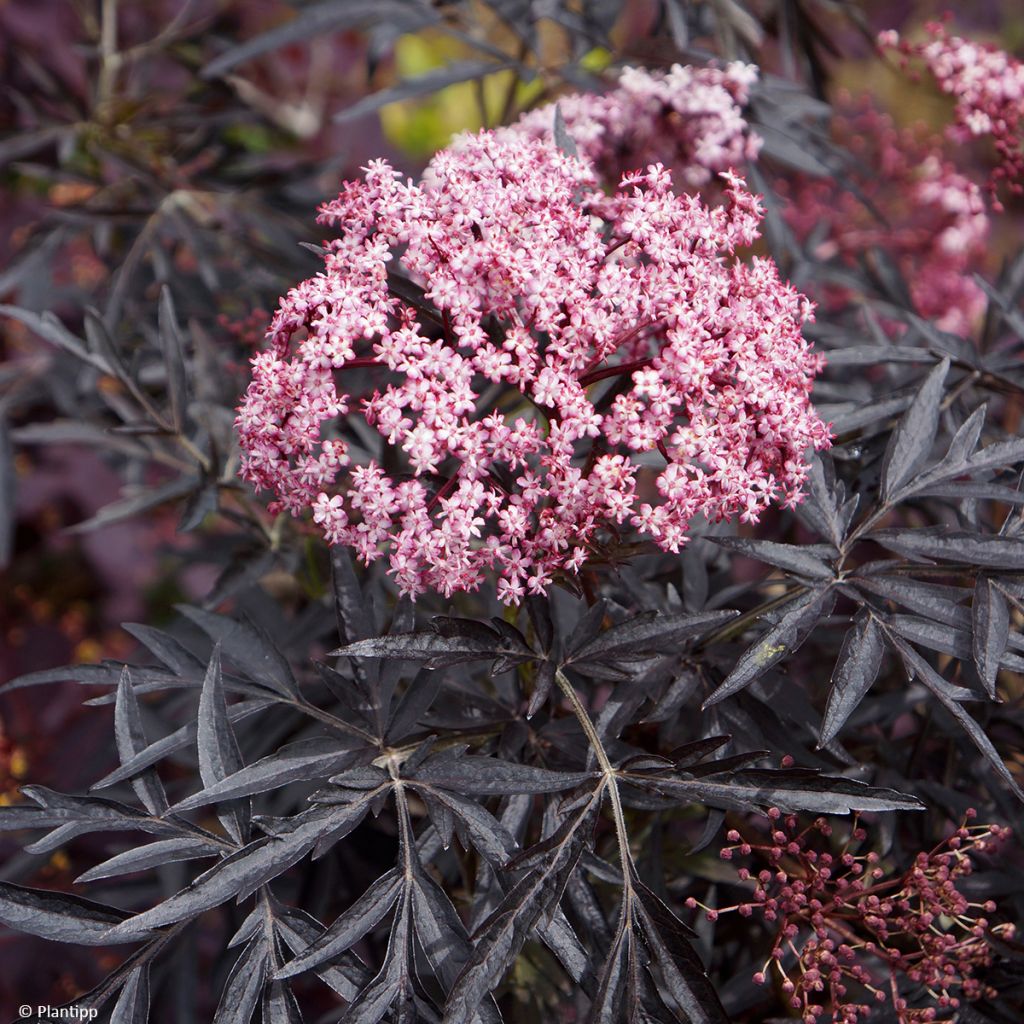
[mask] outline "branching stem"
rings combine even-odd
[[[624,814],[618,786],[618,773],[609,758],[594,723],[572,684],[560,669],[556,669],[555,679],[560,690],[568,700],[594,754],[604,778],[604,784],[609,795],[617,837],[624,889],[627,896],[631,893],[632,863]]]

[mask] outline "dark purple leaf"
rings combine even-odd
[[[287,698],[292,698],[298,694],[293,675],[286,659],[265,634],[251,623],[239,622],[223,616],[186,605],[178,605],[178,611],[197,625],[213,640],[220,643],[222,653],[251,679]]]
[[[118,685],[115,709],[115,740],[122,765],[147,748],[147,742],[143,728],[138,703],[132,685],[129,669],[125,666]],[[158,815],[168,808],[166,793],[154,768],[147,768],[131,779],[131,785],[139,799],[151,814]]]
[[[198,722],[192,721],[160,740],[154,742],[119,768],[107,775],[92,786],[93,790],[108,787],[133,776],[143,769],[158,762],[170,754],[194,743],[198,732]],[[227,714],[230,722],[235,723],[270,706],[273,702],[263,699],[244,701],[229,706]]]
[[[25,888],[5,882],[0,882],[0,925],[55,941],[74,943],[81,945],[108,945],[114,942],[133,941],[152,937],[152,932],[142,927],[130,936],[111,938],[109,929],[125,920],[128,916],[125,912],[71,894]]]
[[[110,1024],[145,1024],[149,1018],[150,1000],[149,965],[145,964],[134,969],[128,977],[110,1017]]]
[[[76,879],[76,883],[83,883],[133,872],[146,870],[175,862],[221,855],[227,851],[222,844],[213,840],[200,837],[183,836],[147,844],[127,850],[86,871]]]
[[[636,896],[634,903],[644,940],[653,961],[659,969],[660,977],[672,999],[683,1009],[690,1024],[728,1024],[729,1019],[699,957],[691,944],[692,933],[672,912],[661,899],[636,878],[633,883]]]
[[[212,78],[221,75],[238,64],[265,53],[299,41],[366,24],[388,21],[403,32],[414,31],[438,20],[438,13],[421,5],[397,0],[323,0],[302,8],[293,18],[226,51],[205,66],[201,72],[203,78]]]
[[[685,773],[657,775],[636,775],[626,772],[621,773],[623,780],[643,790],[671,798],[684,804],[701,803],[727,810],[746,810],[775,806],[787,811],[805,811],[822,814],[846,814],[857,811],[919,810],[923,807],[915,797],[889,789],[874,787],[849,779],[822,775],[812,769],[748,769],[733,773],[714,774],[699,778],[687,778]]]
[[[950,363],[947,357],[931,370],[892,435],[882,463],[881,494],[883,501],[889,501],[923,464],[927,458],[936,434],[941,401]]]
[[[273,981],[264,986],[262,1004],[262,1024],[301,1024],[303,1018],[295,997],[287,983],[279,981]]]
[[[866,694],[879,672],[884,646],[884,634],[871,613],[863,609],[858,612],[853,625],[847,633],[832,675],[830,692],[819,739],[819,748],[825,746],[835,738],[850,715]]]
[[[261,933],[245,946],[232,968],[225,983],[212,1024],[248,1024],[260,998],[267,974],[266,946]]]
[[[336,737],[318,737],[285,744],[277,751],[207,786],[200,792],[179,802],[172,810],[178,812],[279,788],[296,781],[314,781],[324,779],[344,768],[356,756],[350,748],[351,743]]]
[[[915,529],[897,528],[876,530],[870,534],[871,538],[884,547],[915,560],[930,560],[1009,571],[1024,571],[1024,538],[1008,537],[989,534],[972,533],[940,527]]]
[[[132,938],[150,929],[194,917],[234,897],[243,898],[264,883],[280,874],[312,850],[319,839],[330,834],[341,834],[347,827],[349,832],[368,811],[369,796],[343,807],[316,807],[289,820],[290,829],[278,831],[272,836],[252,842],[200,875],[185,888],[152,909],[136,915],[110,931],[108,937],[111,941]]]
[[[335,121],[344,123],[355,120],[392,103],[427,96],[454,84],[481,79],[496,72],[504,71],[516,66],[514,61],[502,62],[465,60],[451,63],[398,83],[391,87],[368,94],[355,103],[342,110],[333,117]]]
[[[996,699],[996,680],[1001,659],[1003,658],[1009,633],[1009,608],[1005,595],[994,581],[987,577],[979,576],[975,589],[972,608],[973,628],[972,638],[974,659],[980,676],[990,697]]]
[[[218,642],[213,650],[200,697],[198,712],[197,745],[200,777],[206,789],[241,771],[243,764],[235,736],[228,717],[220,663],[220,646]],[[247,800],[238,800],[218,809],[218,817],[227,832],[236,843],[243,844],[248,832],[251,807]]]
[[[955,697],[956,690],[911,647],[899,638],[889,633],[889,640],[902,657],[911,678],[917,678],[937,697],[939,701],[954,718],[1017,799],[1024,802],[1024,792],[1008,769],[984,730]]]
[[[788,604],[778,623],[744,652],[726,679],[705,701],[703,707],[710,707],[754,682],[781,660],[796,651],[819,619],[827,614],[835,598],[832,588],[826,585],[805,591]]]
[[[356,902],[335,920],[333,924],[306,949],[276,972],[276,979],[289,978],[321,965],[348,949],[379,924],[390,911],[403,891],[405,883],[402,876],[395,870],[391,870],[377,879]]]
[[[506,895],[496,909],[477,931],[473,955],[450,992],[445,1010],[445,1022],[452,1024],[469,1024],[483,1000],[496,986],[518,954],[540,916],[558,903],[569,875],[573,870],[596,823],[600,805],[600,795],[592,795],[564,820],[556,830],[528,853],[539,860]]]
[[[651,657],[667,650],[674,650],[680,642],[703,635],[736,615],[733,610],[700,613],[695,615],[684,614],[666,615],[643,614],[611,627],[583,646],[571,648],[564,663],[578,666],[586,663],[620,659],[639,659]]]
[[[788,572],[811,579],[830,580],[836,576],[829,560],[830,551],[823,546],[806,545],[798,546],[757,539],[734,537],[710,537],[713,543],[751,558],[782,569]]]
[[[465,755],[457,758],[434,758],[416,770],[413,777],[416,781],[466,794],[487,795],[558,792],[574,788],[592,777],[589,773],[551,771],[543,768],[501,760],[495,757]]]

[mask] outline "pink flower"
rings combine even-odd
[[[755,66],[734,61],[723,68],[674,65],[668,72],[652,72],[639,68],[623,68],[616,86],[605,94],[575,94],[562,97],[557,103],[566,127],[582,157],[592,163],[605,180],[616,181],[623,172],[656,163],[672,168],[686,186],[697,188],[707,185],[716,174],[756,157],[762,141],[750,130],[742,112],[758,74]],[[524,114],[515,128],[545,141],[552,130],[554,108],[552,104]]]
[[[962,174],[942,154],[942,140],[920,131],[899,130],[888,116],[862,104],[861,109],[850,109],[836,117],[835,132],[870,173],[851,171],[857,186],[856,192],[829,180],[798,178],[790,189],[790,201],[784,215],[800,238],[815,238],[815,255],[824,260],[836,258],[851,266],[872,258],[873,249],[885,250],[902,272],[918,315],[934,321],[940,329],[969,336],[984,313],[987,298],[972,276],[984,267],[991,224],[981,189]],[[832,286],[825,297],[825,302],[844,301],[844,292]]]
[[[350,545],[365,563],[383,556],[403,593],[472,591],[493,573],[501,600],[511,604],[547,589],[558,575],[578,573],[590,550],[635,528],[669,551],[680,550],[693,516],[757,518],[778,492],[796,501],[807,472],[803,452],[829,445],[829,433],[807,398],[822,361],[800,336],[811,306],[764,258],[740,263],[734,250],[755,238],[761,209],[740,178],[728,177],[725,205],[710,209],[694,197],[674,194],[670,175],[658,164],[632,174],[610,195],[600,190],[590,163],[560,152],[551,141],[507,129],[464,137],[434,158],[419,186],[405,181],[381,160],[321,209],[321,222],[338,228],[319,274],[285,295],[267,333],[270,349],[253,359],[253,378],[237,416],[244,477],[277,496],[273,507],[299,515],[308,508],[329,542]]]
[[[997,151],[998,163],[989,180],[988,187],[997,210],[1002,209],[995,197],[998,186],[1004,182],[1013,194],[1024,194],[1024,64],[992,45],[973,42],[950,34],[941,22],[930,22],[925,26],[930,39],[916,44],[901,41],[897,32],[890,31],[880,34],[878,42],[883,49],[898,48],[905,58],[914,57],[921,58],[942,91],[956,98],[955,124],[951,134],[960,143],[965,137],[989,135]]]

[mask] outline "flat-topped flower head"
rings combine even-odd
[[[614,88],[602,94],[583,93],[564,96],[557,103],[567,130],[582,157],[590,161],[606,181],[617,182],[622,172],[657,162],[671,168],[682,186],[697,188],[707,185],[718,174],[757,156],[762,141],[749,127],[742,111],[759,74],[755,66],[734,61],[721,68],[674,65],[667,73],[628,67],[623,69]],[[554,111],[552,104],[526,113],[513,127],[543,140],[549,139]]]
[[[881,33],[878,42],[883,49],[896,48],[907,58],[914,57],[922,60],[941,90],[955,98],[955,123],[952,134],[959,142],[970,137],[989,136],[995,148],[998,162],[989,180],[988,187],[997,210],[1002,208],[996,198],[996,190],[1003,183],[1014,196],[1024,194],[1024,64],[991,44],[980,43],[950,34],[944,23],[932,21],[925,26],[929,38],[919,43],[904,41],[895,30]]]
[[[311,512],[329,543],[350,545],[365,563],[384,556],[403,593],[471,591],[492,574],[507,604],[546,590],[557,573],[576,573],[596,545],[638,531],[669,552],[681,549],[692,517],[756,519],[772,501],[797,502],[807,472],[804,451],[829,445],[829,431],[810,406],[808,394],[821,363],[800,334],[812,308],[766,258],[740,262],[734,252],[757,237],[760,204],[737,176],[727,176],[725,205],[710,209],[697,198],[673,193],[670,174],[658,164],[626,176],[611,196],[598,189],[591,164],[560,151],[551,141],[504,130],[468,136],[434,158],[419,185],[404,181],[385,161],[377,161],[321,210],[320,219],[340,235],[325,244],[324,270],[285,295],[270,325],[267,350],[253,359],[253,378],[237,416],[244,477],[275,494],[274,511]]]
[[[858,158],[847,174],[857,188],[844,187],[834,180],[800,176],[783,185],[790,199],[785,211],[786,220],[802,240],[814,239],[814,255],[823,261],[835,259],[851,267],[874,258],[875,250],[884,251],[902,273],[915,311],[943,330],[970,336],[980,323],[986,306],[986,296],[973,275],[985,269],[991,223],[982,189],[957,170],[945,154],[942,138],[921,129],[899,129],[891,118],[863,101],[856,107],[844,98],[834,121],[836,138]],[[848,302],[847,290],[828,284],[822,302],[826,308]]]

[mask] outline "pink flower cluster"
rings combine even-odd
[[[866,106],[835,117],[836,139],[853,153],[867,173],[858,173],[856,165],[850,171],[857,190],[830,180],[799,178],[792,186],[782,181],[780,191],[789,193],[786,220],[801,239],[817,238],[814,255],[821,260],[836,258],[850,266],[872,258],[872,249],[883,249],[901,270],[917,312],[946,331],[969,336],[985,311],[986,297],[972,276],[984,267],[990,224],[981,190],[943,157],[941,140],[919,131],[898,129],[890,117]],[[832,290],[831,298],[844,300]]]
[[[669,173],[659,165],[627,176],[611,196],[597,187],[591,166],[544,141],[507,130],[470,135],[435,157],[419,185],[404,181],[385,161],[377,161],[321,210],[320,219],[341,234],[325,245],[324,271],[288,292],[269,326],[269,349],[253,358],[253,377],[237,416],[244,478],[277,494],[273,509],[299,515],[309,508],[329,543],[350,545],[365,563],[386,555],[402,592],[473,590],[493,571],[506,604],[546,590],[556,573],[577,573],[597,544],[633,527],[670,552],[681,549],[693,516],[757,518],[772,501],[796,502],[806,475],[805,450],[829,445],[829,429],[815,414],[807,397],[821,363],[800,334],[812,308],[766,258],[737,261],[734,250],[754,241],[760,219],[759,201],[729,174],[724,205],[710,209],[694,196],[674,194]]]
[[[728,861],[757,855],[767,865],[755,873],[743,866],[737,870],[740,881],[754,885],[751,899],[730,907],[704,910],[711,919],[731,910],[746,916],[758,915],[775,926],[774,944],[769,959],[753,980],[764,985],[772,968],[778,973],[784,994],[806,1024],[829,1018],[835,1024],[854,1024],[871,1013],[871,1002],[882,1003],[891,998],[899,1024],[943,1020],[964,1001],[991,995],[974,974],[994,960],[989,936],[1013,937],[1013,924],[993,924],[985,917],[996,909],[992,902],[971,903],[956,885],[973,871],[973,858],[1010,837],[1010,831],[997,825],[970,825],[972,810],[955,833],[930,851],[918,853],[910,869],[901,874],[886,873],[876,852],[854,853],[867,834],[855,825],[839,850],[829,851],[830,824],[822,817],[802,829],[796,817],[770,809],[770,833],[763,842],[749,842],[736,829],[730,831],[720,857]],[[933,1005],[912,1007],[901,991],[901,979],[928,992]],[[701,906],[691,897],[689,907]]]
[[[594,165],[604,181],[617,182],[621,173],[656,162],[673,169],[687,187],[699,188],[711,182],[715,175],[757,157],[762,140],[750,130],[742,112],[758,74],[756,66],[733,61],[723,68],[674,65],[668,72],[653,72],[637,68],[624,68],[615,87],[604,94],[571,94],[557,101],[567,130],[582,157]],[[554,104],[526,113],[514,127],[544,141],[550,138]]]
[[[879,34],[879,45],[884,48],[898,48],[905,58],[916,57],[922,59],[942,91],[954,97],[956,102],[954,136],[959,142],[968,137],[990,136],[1000,161],[990,177],[989,188],[994,200],[997,187],[1003,182],[1016,196],[1024,192],[1024,64],[994,46],[975,42],[951,35],[941,22],[930,22],[925,27],[930,38],[917,44],[901,40],[897,32],[889,31]]]

